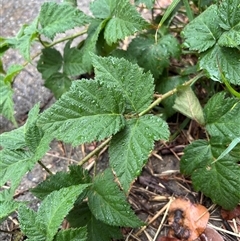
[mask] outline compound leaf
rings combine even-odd
[[[159,39],[157,43],[155,43],[154,37],[149,38],[139,37],[134,39],[130,44],[127,51],[137,59],[137,63],[148,72],[149,69],[155,78],[159,77],[162,73],[164,69],[169,66],[170,62],[170,57],[179,57],[180,53],[180,46],[176,38],[169,34]]]
[[[182,34],[185,39],[184,45],[191,50],[197,50],[198,52],[202,52],[207,50],[215,45],[223,30],[220,27],[217,23],[219,22],[218,8],[217,5],[212,5],[209,7],[201,14],[193,20],[183,29]]]
[[[82,228],[72,229],[62,230],[58,232],[54,240],[55,241],[87,241],[87,228],[85,227],[80,227]]]
[[[97,140],[101,140],[114,134],[120,130],[124,125],[125,121],[122,115],[125,102],[122,96],[118,91],[100,84],[94,80],[81,80],[73,82],[70,91],[66,93],[53,105],[40,116],[38,123],[48,133],[63,141],[77,145],[81,143],[90,142]]]
[[[42,54],[37,64],[37,68],[40,73],[42,74],[42,78],[46,80],[47,79],[53,74],[58,72],[61,68],[62,67],[63,59],[60,52],[54,48],[44,48],[46,49],[42,49]]]
[[[240,73],[239,68],[240,70],[239,52],[238,50],[233,48],[221,47],[217,44],[214,47],[205,52],[200,55],[199,67],[202,69],[206,70],[210,78],[214,80],[220,81],[221,79],[221,72],[223,73],[227,80],[231,83],[235,85],[240,85]]]
[[[57,72],[58,73],[54,73],[47,79],[46,80],[44,84],[46,87],[52,91],[56,99],[59,99],[62,95],[63,94],[69,90],[72,83],[72,81],[65,73],[61,73]]]
[[[129,190],[130,186],[133,181],[141,172],[143,166],[147,161],[150,153],[154,146],[154,140],[167,140],[169,137],[169,132],[168,128],[167,123],[160,118],[156,116],[146,115],[139,118],[128,120],[126,125],[124,129],[118,133],[112,138],[109,149],[110,164],[116,174],[121,185],[126,194]]]
[[[225,97],[225,93],[221,92],[213,96],[204,107],[204,111],[206,123],[206,127],[208,132],[211,136],[220,136],[225,137],[225,136],[231,139],[232,140],[235,138],[240,137],[240,104],[239,100],[233,97],[229,97],[227,98]]]
[[[126,112],[139,112],[147,108],[150,104],[152,100],[154,90],[153,79],[150,73],[143,73],[143,69],[140,69],[138,65],[130,63],[130,62],[124,59],[120,59],[112,57],[103,58],[97,56],[93,56],[93,64],[95,71],[96,76],[95,77],[99,82],[103,82],[107,85],[117,89],[122,92],[122,95],[126,98],[127,102]]]
[[[9,82],[7,83],[4,82],[4,80],[3,76],[0,76],[0,114],[1,114],[16,125],[17,125],[16,121],[14,117],[14,105],[12,97],[13,95],[13,91]]]
[[[41,9],[39,17],[39,22],[41,25],[42,29],[39,30],[40,33],[51,39],[53,39],[57,33],[62,33],[69,29],[71,29],[77,26],[81,26],[88,23],[89,21],[89,17],[84,14],[83,12],[76,8],[70,5],[65,3],[59,4],[52,2],[45,2],[41,7]]]
[[[204,118],[203,111],[198,99],[190,86],[185,86],[187,87],[182,87],[178,89],[177,96],[175,100],[175,104],[174,104],[173,108],[177,110],[186,116],[194,120],[200,124],[200,125],[204,125],[205,123]]]
[[[89,207],[93,215],[98,219],[107,224],[115,226],[121,226],[138,227],[143,224],[134,214],[125,198],[125,196],[120,190],[117,184],[113,179],[113,175],[110,169],[108,169],[94,178],[93,184],[91,188],[88,193],[88,199]]]
[[[240,182],[239,175],[240,177],[240,168],[238,164],[240,153],[240,149],[239,145],[235,149],[235,155],[229,153],[222,158],[217,161],[215,161],[221,154],[225,149],[225,143],[218,144],[209,142],[202,140],[197,140],[192,143],[185,148],[183,157],[181,158],[180,167],[181,172],[186,175],[191,175],[194,187],[196,191],[201,191],[207,196],[211,198],[213,202],[218,204],[227,209],[233,209],[237,205],[240,200],[240,194],[239,190]]]
[[[74,203],[79,195],[88,187],[88,184],[82,184],[80,185],[72,186],[63,188],[57,191],[55,191],[48,195],[42,202],[39,208],[35,222],[35,225],[41,228],[45,233],[45,237],[46,241],[51,241],[56,233],[60,225],[64,218],[73,207]]]

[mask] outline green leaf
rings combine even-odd
[[[9,189],[8,196],[9,197],[13,195],[15,190],[19,184],[24,174],[30,170],[38,160],[40,160],[49,148],[49,144],[52,139],[50,135],[45,135],[36,125],[36,119],[38,118],[39,104],[36,104],[30,112],[28,120],[21,131],[14,131],[13,133],[17,133],[20,132],[21,137],[24,135],[25,140],[19,141],[14,144],[12,150],[7,148],[7,147],[0,152],[0,186],[4,185],[4,182],[11,181],[11,188]],[[15,147],[25,147],[25,149],[18,149]],[[11,134],[6,135],[12,137],[12,132]]]
[[[211,6],[192,21],[183,29],[182,34],[185,39],[184,45],[191,50],[197,50],[198,52],[202,52],[207,50],[215,45],[222,32],[223,32],[219,25],[217,24],[220,20],[219,18],[217,5],[211,5]]]
[[[74,206],[74,207],[70,212],[66,218],[72,227],[81,227],[87,225],[88,237],[87,241],[109,241],[113,239],[121,240],[122,239],[122,235],[119,227],[111,226],[102,222],[99,220],[97,220],[91,212],[87,204],[88,203],[83,202],[83,203]]]
[[[109,149],[110,164],[116,174],[124,192],[128,192],[131,184],[137,176],[141,174],[142,167],[147,163],[148,157],[154,146],[154,140],[167,140],[169,137],[169,132],[168,128],[167,123],[160,118],[156,116],[150,115],[146,115],[139,118],[128,120],[125,128],[114,136],[111,141]]]
[[[140,112],[148,107],[152,101],[154,89],[153,81],[154,81],[150,73],[143,73],[143,69],[140,69],[138,65],[130,63],[130,62],[124,59],[120,59],[112,57],[103,58],[97,56],[93,56],[93,63],[95,71],[95,79],[99,80],[99,82],[104,83],[108,86],[112,87],[121,91],[123,95],[127,101],[127,105],[126,112]]]
[[[25,125],[11,131],[2,133],[0,136],[0,146],[1,146],[8,149],[15,150],[25,147],[27,147],[29,144],[31,147],[33,139],[32,141],[31,139],[31,133],[28,134],[29,130],[30,132],[32,131],[31,129],[32,125],[34,129],[34,127],[35,123],[38,118],[39,108],[40,106],[38,102],[28,113],[28,118],[25,124],[23,124]],[[25,140],[25,134],[29,136],[30,134],[30,140],[28,141]],[[37,145],[33,143],[35,146]],[[36,149],[35,147],[34,151]]]
[[[38,120],[39,116],[40,107],[40,103],[36,103],[38,104],[35,104],[33,108],[29,111],[28,116],[28,117],[24,126],[25,130],[25,133],[34,123],[35,125],[36,120]]]
[[[70,48],[71,42],[73,41],[69,41],[65,46],[64,50],[63,61],[63,72],[70,76],[76,76],[84,72],[81,65],[83,56],[81,55],[81,51],[75,47]]]
[[[0,201],[0,223],[1,223],[10,215],[17,209],[18,209],[18,207],[22,205],[22,203],[14,201],[15,200],[10,200],[12,201]]]
[[[15,129],[11,131],[2,133],[0,136],[0,146],[4,148],[7,148],[13,150],[19,149],[23,147],[26,147],[26,145],[24,137],[25,137],[24,132],[24,128],[22,125],[22,127]]]
[[[21,65],[11,65],[8,69],[5,77],[4,78],[4,82],[7,83],[7,82],[11,83],[13,82],[13,78],[20,73],[23,68],[23,66]]]
[[[227,137],[231,139],[232,140],[237,137],[240,137],[240,103],[238,99],[233,97],[229,98],[225,98],[225,93],[221,92],[213,96],[204,107],[204,111],[206,123],[206,128],[208,132],[211,136],[218,136]]]
[[[38,141],[39,145],[34,147],[37,148],[32,152],[25,151],[21,150],[17,150],[3,149],[0,153],[0,186],[4,185],[7,181],[11,181],[11,187],[9,190],[9,197],[13,195],[15,190],[16,189],[25,173],[32,169],[35,164],[46,152],[49,148],[49,144],[51,140],[50,136],[45,135],[39,140]],[[33,146],[37,143],[32,143],[32,147]]]
[[[62,2],[70,4],[75,7],[77,7],[77,0],[65,0]]]
[[[25,24],[19,32],[17,36],[13,39],[10,41],[10,45],[14,45],[13,46],[13,47],[19,50],[19,51],[26,60],[30,62],[31,61],[30,54],[30,48],[32,43],[38,36],[37,23],[38,25],[38,18],[37,18],[29,25]],[[12,41],[12,44],[11,43]]]
[[[226,156],[229,152],[233,150],[238,143],[240,143],[240,137],[236,138],[229,144],[229,145],[221,154],[216,160],[217,161],[221,159]]]
[[[240,9],[239,0],[226,0],[222,2],[221,2],[219,6],[218,12],[220,20],[218,23],[222,29],[223,28],[225,30],[229,30],[235,26],[235,25],[239,24],[240,20]]]
[[[140,15],[137,11],[130,3],[128,0],[115,0],[115,2],[114,7],[112,4],[112,9],[111,18],[107,23],[106,28],[105,26],[104,36],[108,44],[111,45],[112,43],[116,43],[118,40],[122,40],[126,37],[134,34],[135,32],[143,30],[146,27],[147,23]]]
[[[30,50],[31,45],[33,41],[37,38],[38,34],[37,27],[37,18],[32,24],[25,28],[24,33],[25,35],[23,36],[18,40],[16,48],[19,49],[20,52],[26,60],[30,62],[31,61]]]
[[[91,53],[98,53],[96,47],[98,39],[100,33],[104,27],[106,23],[106,20],[101,21],[103,20],[94,19],[91,23],[88,29],[88,33],[87,31],[88,36],[87,37],[83,43],[83,45],[80,50],[81,51],[82,59],[81,68],[82,66],[82,74],[87,73],[91,73],[93,68],[92,63]]]
[[[137,217],[131,209],[128,203],[125,198],[125,196],[120,190],[116,182],[114,182],[114,178],[112,173],[109,168],[102,173],[95,177],[93,184],[91,188],[88,193],[88,201],[89,207],[93,215],[98,219],[107,224],[115,226],[121,226],[138,227],[143,224]]]
[[[54,73],[48,78],[47,78],[44,84],[44,86],[51,90],[53,93],[56,99],[59,99],[62,95],[63,94],[69,90],[72,83],[72,81],[65,73],[61,73],[57,72],[58,73]]]
[[[217,144],[201,140],[197,140],[192,143],[185,148],[183,157],[181,158],[180,167],[181,172],[186,175],[191,175],[193,184],[196,191],[201,191],[207,196],[211,198],[213,202],[218,204],[222,206],[223,208],[231,210],[237,205],[240,200],[240,194],[239,190],[240,182],[239,175],[240,177],[240,168],[238,164],[240,153],[240,147],[238,146],[237,150],[237,154],[231,156],[231,152],[221,159],[217,161],[215,161],[219,155],[223,152],[225,148],[224,143]]]
[[[182,87],[178,89],[177,94],[177,96],[173,108],[180,112],[186,116],[194,120],[203,126],[205,123],[203,112],[202,108],[198,99],[190,86],[185,86],[187,87]]]
[[[85,227],[81,227],[83,228],[73,229],[62,230],[58,232],[54,240],[55,241],[87,241],[87,228]]]
[[[161,94],[163,94],[175,88],[179,85],[183,84],[184,82],[188,80],[188,77],[186,76],[173,76],[166,78],[162,78],[159,82],[156,87],[156,91]],[[176,98],[176,94],[175,94],[173,95],[172,95],[166,99],[165,99],[160,103],[164,106],[164,110],[168,117],[172,116],[176,111],[173,107]]]
[[[136,0],[134,1],[135,5],[143,4],[149,9],[151,9],[153,7],[155,0]]]
[[[9,82],[7,83],[4,82],[3,76],[0,76],[0,97],[1,95],[0,102],[0,114],[1,114],[16,125],[17,125],[16,121],[14,117],[14,105],[12,97],[13,95],[13,91]]]
[[[50,194],[44,199],[39,208],[36,219],[35,225],[42,230],[44,230],[45,236],[46,241],[51,241],[55,235],[60,225],[64,218],[73,207],[74,203],[79,195],[90,185],[87,184],[78,185],[64,188],[57,191],[55,191]],[[28,233],[25,234],[29,235]]]
[[[63,172],[59,172],[54,175],[49,176],[46,180],[42,182],[36,187],[32,189],[31,190],[32,193],[38,198],[42,200],[48,195],[54,191],[59,190],[62,188],[80,184],[86,184],[91,182],[91,179],[87,172],[79,166],[69,166],[70,171],[69,173]]]
[[[219,39],[218,44],[223,47],[236,47],[240,45],[240,23],[236,25],[228,31],[224,32]]]
[[[41,9],[39,17],[39,23],[40,23],[42,27],[43,28],[39,30],[41,34],[42,34],[51,39],[53,39],[57,33],[62,33],[69,29],[71,29],[77,26],[82,26],[88,23],[90,19],[90,18],[83,13],[83,12],[69,4],[64,4],[66,3],[59,4],[52,2],[45,2],[41,7]]]
[[[149,37],[151,38],[138,37],[133,40],[130,44],[127,51],[137,59],[137,63],[148,72],[149,69],[155,78],[159,77],[162,73],[164,69],[169,66],[170,62],[170,57],[179,57],[180,53],[180,46],[176,38],[169,34],[159,39],[157,43],[155,43],[154,36]]]
[[[60,52],[54,48],[44,48],[46,49],[42,49],[42,54],[37,64],[37,68],[40,73],[42,74],[42,78],[46,80],[47,79],[53,74],[58,72],[61,68],[62,67],[63,59]]]
[[[200,54],[199,68],[202,69],[206,70],[210,78],[214,80],[220,81],[221,79],[221,72],[223,73],[225,77],[229,80],[229,82],[235,85],[240,85],[240,73],[239,68],[240,70],[239,51],[236,49],[224,47],[220,47],[217,43],[215,46],[204,53]]]
[[[44,230],[40,228],[38,224],[36,223],[37,213],[32,210],[27,208],[26,206],[22,205],[18,210],[18,216],[21,230],[24,234],[28,236],[29,239],[27,240],[38,241],[45,241],[46,239]]]
[[[9,195],[13,195],[15,190],[19,184],[24,174],[31,169],[34,165],[36,161],[36,160],[32,161],[32,156],[30,153],[19,150],[15,150],[3,149],[0,153],[0,186],[4,185],[7,181],[11,181],[11,187],[9,191],[11,194]]]
[[[112,1],[113,0],[96,0],[90,3],[90,9],[93,14],[96,18],[103,19],[108,19],[106,18],[110,17],[114,4],[116,4],[116,0]]]
[[[76,145],[87,142],[91,142],[94,140],[101,140],[114,134],[120,130],[125,125],[125,121],[122,115],[124,108],[124,100],[120,93],[116,90],[99,84],[97,81],[91,80],[82,80],[73,82],[70,91],[66,93],[53,105],[41,115],[38,122],[46,132],[59,139],[72,144]]]
[[[134,33],[143,29],[147,24],[137,11],[135,7],[131,5],[128,0],[97,0],[92,3],[91,7],[91,11],[92,11],[95,17],[103,19],[108,19],[104,32],[104,36],[108,44],[116,43],[119,40],[123,40],[127,36],[133,35]]]

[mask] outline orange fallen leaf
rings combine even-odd
[[[189,200],[181,198],[176,198],[171,204],[169,210],[169,216],[168,221],[171,226],[172,229],[169,234],[180,239],[190,241],[197,239],[199,235],[203,233],[205,229],[210,216],[208,210],[203,206],[199,204],[194,204],[189,201]]]

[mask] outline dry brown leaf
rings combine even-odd
[[[181,241],[179,239],[172,237],[161,237],[156,241]]]
[[[200,240],[203,241],[224,241],[223,237],[214,229],[210,227],[207,226],[203,233],[200,236]]]
[[[233,218],[240,217],[240,205],[239,205],[232,210],[231,211],[222,209],[221,211],[221,215],[223,219],[228,220],[232,220]]]
[[[203,206],[199,204],[194,204],[189,201],[189,200],[181,198],[176,198],[171,204],[169,211],[169,216],[168,220],[170,225],[172,229],[169,234],[180,239],[190,241],[197,239],[204,231],[205,229],[210,216],[208,210]]]

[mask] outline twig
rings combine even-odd
[[[239,234],[232,232],[229,231],[215,226],[209,223],[208,226],[210,226],[212,228],[225,233],[229,234],[233,236],[239,237],[240,239],[240,234]]]
[[[139,112],[139,116],[141,116],[147,113],[156,106],[160,104],[162,100],[163,100],[171,96],[177,92],[178,91],[178,87],[175,88],[162,95],[156,100],[146,109],[140,113]],[[201,72],[193,78],[181,85],[179,86],[183,87],[186,86],[190,86],[194,83],[199,79],[204,76],[205,76],[204,72]]]
[[[146,224],[148,225],[143,226],[135,235],[135,236],[139,236],[147,227],[149,225],[157,219],[168,207],[168,202],[161,210],[157,212],[157,214]]]
[[[46,170],[46,173],[47,171],[50,175],[54,175],[53,174],[50,170],[51,169],[49,169],[40,161],[38,161],[39,165],[42,167],[44,167],[42,168]]]
[[[107,139],[100,145],[86,156],[80,161],[79,161],[78,165],[82,166],[85,162],[86,162],[92,157],[96,154],[104,147],[110,142],[111,138],[111,137]]]
[[[167,203],[167,207],[163,217],[157,231],[153,240],[154,241],[156,241],[157,238],[159,233],[160,233],[161,230],[164,222],[168,213],[168,211],[172,202],[174,199],[175,198],[170,198],[169,202]]]
[[[46,153],[46,155],[59,158],[60,159],[61,159],[73,162],[77,163],[79,162],[73,159],[60,156],[49,153]]]

